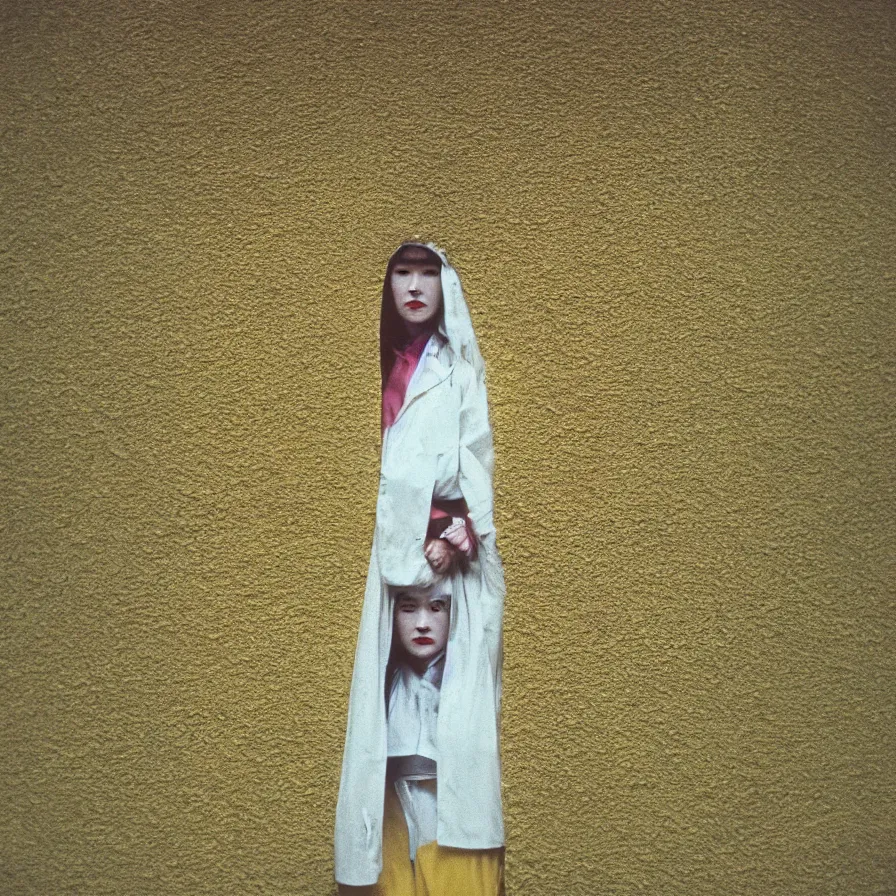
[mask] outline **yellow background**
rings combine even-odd
[[[896,7],[888,0],[689,2],[158,2],[4,3],[0,16],[2,143],[2,729],[0,744],[0,892],[7,894],[330,894],[331,840],[349,681],[372,525],[378,468],[377,306],[386,257],[402,238],[424,236],[444,245],[461,273],[486,361],[497,452],[497,528],[507,571],[504,755],[509,894],[783,894],[896,894],[896,650],[894,532]]]

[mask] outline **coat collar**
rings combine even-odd
[[[396,418],[396,422],[405,412],[409,405],[423,394],[446,379],[452,371],[456,360],[454,352],[449,344],[440,334],[436,333],[430,339],[426,346],[415,371],[409,383],[404,402]]]

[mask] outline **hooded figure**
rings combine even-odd
[[[483,364],[458,276],[441,250],[430,244],[403,244],[390,260],[383,292],[381,347],[384,390],[384,423],[380,483],[375,530],[354,665],[343,766],[336,814],[335,875],[339,883],[356,886],[375,885],[382,868],[383,814],[387,759],[386,672],[390,657],[393,621],[393,595],[395,586],[430,586],[437,578],[424,551],[434,505],[461,506],[476,541],[476,551],[454,563],[449,571],[452,609],[437,721],[437,841],[440,846],[471,850],[495,849],[504,846],[498,741],[501,680],[504,580],[493,527],[493,447],[488,415]],[[440,262],[442,309],[406,385],[401,406],[387,411],[387,381],[392,368],[396,314],[390,276],[400,252],[410,245],[436,254]]]

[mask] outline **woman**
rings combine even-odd
[[[437,841],[440,846],[472,851],[500,849],[504,844],[498,747],[504,581],[495,541],[492,480],[493,455],[482,360],[457,274],[441,250],[430,244],[405,243],[390,258],[384,285],[381,318],[381,363],[383,379],[383,441],[377,517],[355,661],[341,783],[336,816],[336,880],[344,885],[373,886],[382,871],[383,801],[387,765],[386,672],[391,648],[394,587],[430,586],[443,573],[450,583],[452,609],[438,719],[438,798]]]

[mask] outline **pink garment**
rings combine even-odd
[[[382,428],[383,432],[394,423],[403,405],[408,385],[418,364],[426,345],[430,338],[429,334],[423,334],[407,346],[403,351],[395,350],[396,359],[389,375],[383,391],[382,406]]]

